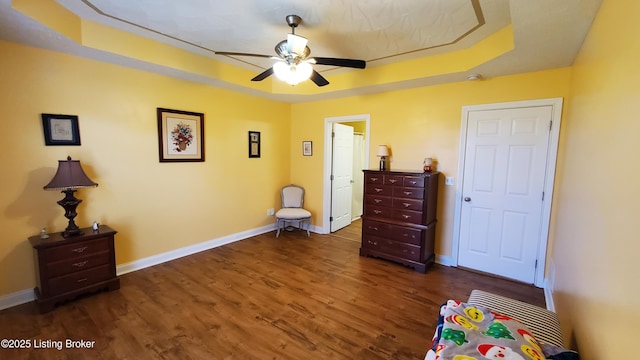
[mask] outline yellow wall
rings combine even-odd
[[[309,189],[305,202],[314,215],[314,224],[322,225],[322,209],[323,159],[320,155],[325,145],[323,135],[325,118],[370,113],[370,168],[378,168],[376,153],[378,144],[388,144],[391,152],[390,169],[421,170],[424,157],[433,157],[437,162],[437,169],[447,176],[457,177],[458,155],[462,107],[468,105],[544,98],[567,97],[569,90],[571,72],[569,68],[552,70],[502,77],[480,81],[455,83],[363,96],[305,103],[292,105],[292,150],[297,150],[302,140],[314,140],[314,157],[304,157],[297,151],[292,151],[291,174],[293,182],[302,184]],[[442,177],[439,189],[438,220],[436,243],[436,254],[451,258],[455,186],[445,186]]]
[[[116,238],[117,263],[122,264],[186,246],[273,224],[274,218],[266,215],[266,209],[280,206],[278,188],[289,182],[290,105],[140,71],[7,42],[0,42],[0,76],[3,137],[0,166],[6,172],[2,175],[0,201],[3,211],[0,215],[0,296],[31,288],[36,284],[31,249],[26,239],[45,227],[52,231],[62,231],[66,226],[63,209],[55,203],[63,197],[61,193],[41,189],[54,175],[58,161],[70,156],[80,161],[90,178],[100,184],[97,188],[79,190],[77,196],[84,201],[78,208],[77,225],[89,227],[93,219],[109,225],[120,232]],[[159,163],[156,107],[205,113],[205,163]],[[40,113],[79,115],[82,146],[45,146]],[[262,132],[262,158],[248,159],[248,130]]]
[[[637,225],[640,212],[640,163],[638,159],[640,126],[637,106],[640,99],[640,78],[638,64],[640,57],[640,22],[640,3],[633,0],[619,1],[605,0],[574,65],[570,105],[567,110],[561,142],[560,159],[556,182],[556,205],[552,233],[554,244],[552,259],[555,269],[554,296],[565,334],[578,346],[583,360],[631,359],[640,357],[637,343],[640,297],[640,284],[637,267],[640,244]]]

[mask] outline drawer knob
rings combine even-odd
[[[401,216],[405,219],[408,219],[412,216],[404,214]]]
[[[412,191],[404,191],[404,194],[407,195],[411,195],[412,193]]]
[[[88,262],[87,260],[79,262],[78,262],[71,265],[79,268],[81,267],[84,267]]]
[[[408,203],[403,203],[403,206],[406,208],[410,207],[412,205]]]
[[[374,210],[373,212],[377,215],[381,214],[383,212],[379,210]]]
[[[378,228],[377,227],[369,226],[368,228],[371,230],[378,231]]]
[[[378,180],[378,178],[377,177],[373,177],[369,179],[373,182],[379,181]]]
[[[73,252],[80,253],[84,252],[88,247],[86,246],[82,246],[84,247],[80,247],[78,248],[72,249]]]
[[[415,181],[410,181],[410,183],[414,185],[418,183]]]
[[[373,189],[377,192],[381,192],[384,190],[380,188],[375,188]]]
[[[77,283],[81,283],[86,281],[89,279],[85,278],[81,278],[83,279],[79,279],[78,278]]]
[[[398,180],[392,179],[390,179],[389,182],[393,184],[394,183]]]
[[[378,204],[382,202],[382,200],[380,199],[374,199],[374,202]]]

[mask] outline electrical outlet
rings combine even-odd
[[[454,177],[446,177],[445,180],[445,185],[454,185]]]
[[[267,209],[267,214],[268,216],[272,216],[276,213],[275,212],[274,208],[271,208]]]

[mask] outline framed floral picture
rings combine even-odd
[[[41,114],[43,126],[45,145],[74,145],[78,146],[81,145],[78,120],[78,116],[72,115],[67,115],[45,114]]]
[[[200,113],[162,108],[157,108],[158,131],[159,145],[159,162],[203,162],[205,158],[204,155],[204,114]]]

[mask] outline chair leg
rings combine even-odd
[[[276,237],[279,237],[280,229],[280,225],[281,219],[277,219],[277,230]]]
[[[306,225],[307,236],[310,237],[309,226],[310,228],[310,219],[306,219],[307,227]]]

